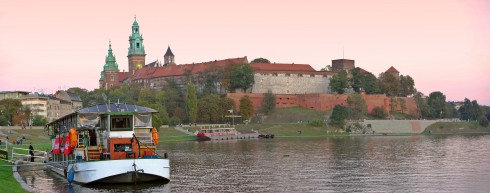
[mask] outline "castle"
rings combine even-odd
[[[343,70],[348,72],[355,68],[355,61],[346,59],[332,60],[331,71],[317,71],[308,64],[280,63],[249,63],[254,70],[254,85],[245,91],[228,92],[219,82],[215,83],[217,93],[225,94],[239,105],[239,98],[245,93],[252,96],[252,100],[256,109],[261,107],[262,93],[272,92],[276,97],[276,106],[280,107],[293,106],[302,106],[318,110],[331,110],[336,104],[346,105],[347,95],[335,95],[329,89],[330,79],[335,75]],[[169,45],[164,56],[164,61],[154,61],[147,64],[145,58],[146,54],[139,25],[135,18],[132,27],[132,32],[129,37],[128,60],[128,72],[120,72],[110,42],[108,51],[99,82],[99,87],[107,89],[126,83],[137,83],[146,88],[164,89],[170,80],[175,83],[181,93],[185,93],[185,86],[190,78],[197,87],[198,92],[202,93],[205,87],[202,75],[216,69],[222,69],[231,64],[236,63],[249,62],[247,56],[243,57],[188,64],[176,64],[174,55]],[[381,106],[388,110],[391,100],[384,95],[363,95],[370,112],[374,107]],[[408,107],[407,111],[411,114],[417,114],[413,99],[396,99],[404,100]],[[390,73],[398,77],[400,73],[392,66],[384,73]],[[401,111],[404,111],[404,107],[400,107]],[[369,73],[362,69],[363,73]]]

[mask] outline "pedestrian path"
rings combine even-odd
[[[175,129],[184,133],[191,136],[195,136],[195,133],[192,132],[186,129],[181,126],[176,126]]]

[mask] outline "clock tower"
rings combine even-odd
[[[139,26],[137,21],[136,20],[136,16],[132,26],[132,34],[129,38],[129,42],[130,46],[128,49],[128,64],[129,76],[132,77],[137,70],[141,68],[145,65],[145,56],[146,56],[143,44],[143,38],[140,32]]]

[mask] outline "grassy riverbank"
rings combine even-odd
[[[439,122],[433,124],[426,128],[426,130],[422,133],[425,134],[477,134],[486,133],[490,134],[490,127],[483,127],[476,122]]]
[[[0,177],[1,181],[0,186],[0,192],[23,193],[26,192],[16,180],[13,176],[12,169],[11,167],[0,167]],[[2,166],[11,165],[10,163],[2,160],[0,160],[0,165]]]

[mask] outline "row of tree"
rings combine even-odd
[[[442,92],[438,91],[429,94],[429,97],[424,97],[422,93],[418,92],[414,96],[418,109],[418,116],[415,118],[426,119],[458,119],[468,121],[478,121],[481,126],[488,126],[490,117],[490,107],[479,105],[476,100],[471,101],[470,99],[465,98],[463,103],[461,105],[454,102],[447,102],[446,97]],[[358,93],[354,93],[347,98],[347,106],[336,105],[333,110],[330,123],[332,125],[340,127],[344,127],[346,119],[353,120],[359,120],[371,116],[372,118],[383,119],[387,118],[388,113],[384,107],[375,107],[370,114],[368,114],[366,103]],[[394,114],[394,111],[389,112]]]
[[[336,93],[341,94],[345,93],[349,88],[352,88],[354,92],[358,93],[363,92],[367,94],[385,94],[391,97],[406,97],[414,94],[417,92],[413,78],[408,75],[404,76],[404,75],[397,76],[391,73],[382,73],[376,78],[372,73],[364,71],[360,68],[356,66],[349,74],[345,71],[342,71],[332,77],[329,87],[331,91]]]
[[[24,128],[31,126],[42,126],[46,124],[46,118],[33,112],[29,107],[25,107],[22,105],[20,100],[14,99],[4,99],[0,101],[0,126],[9,126],[18,125]]]

